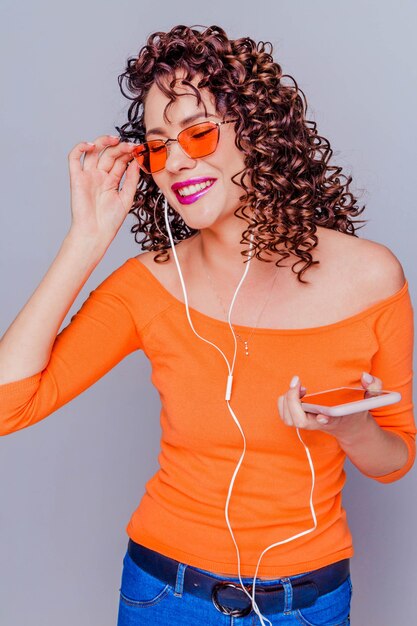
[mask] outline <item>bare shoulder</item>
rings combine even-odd
[[[374,303],[389,297],[399,291],[405,283],[405,276],[401,263],[392,251],[386,245],[367,239],[350,235],[333,230],[320,228],[318,232],[323,251],[322,256],[334,278],[338,277],[338,282],[343,282],[351,285],[351,289],[361,298],[362,307],[370,306]]]
[[[136,257],[155,277],[166,289],[172,292],[176,292],[178,289],[178,277],[176,268],[172,253],[170,255],[168,260],[164,262],[156,262],[155,260],[156,252],[148,251],[150,252],[144,252],[136,256]],[[184,240],[176,245],[176,251],[181,263],[183,261],[189,247],[188,240]]]
[[[368,275],[369,287],[373,287],[377,292],[380,298],[385,298],[390,296],[399,291],[403,286],[406,280],[402,266],[400,262],[393,252],[385,245],[369,240],[363,240],[364,260],[366,264],[366,270]]]
[[[143,252],[136,256],[136,257],[158,280],[162,281],[165,276],[169,274],[167,271],[167,267],[171,266],[170,260],[166,262],[155,262],[156,253],[151,251],[148,252]]]

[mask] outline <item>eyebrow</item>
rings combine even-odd
[[[216,117],[216,114],[206,114],[203,112],[199,112],[194,114],[183,119],[180,123],[181,128],[185,128],[189,124],[194,121],[200,118]],[[145,138],[151,134],[157,134],[166,135],[166,131],[162,128],[158,127],[150,130],[145,133]]]

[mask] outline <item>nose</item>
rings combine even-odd
[[[197,164],[196,159],[194,159],[188,155],[184,151],[177,140],[174,140],[167,143],[167,158],[165,167],[170,173],[175,173],[184,169],[194,169]]]

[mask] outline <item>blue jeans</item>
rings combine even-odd
[[[232,617],[219,612],[211,601],[203,599],[188,593],[183,593],[182,587],[183,575],[187,566],[179,563],[176,587],[167,585],[143,570],[126,553],[123,564],[118,621],[117,626],[141,626],[145,625],[160,626],[222,626],[258,626],[260,622],[259,618],[253,611],[245,617]],[[297,580],[297,575],[289,578],[262,581],[262,586],[280,584],[284,585],[288,605],[286,611],[266,616],[274,626],[346,626],[350,625],[349,614],[352,589],[350,578],[333,591],[318,598],[314,604],[308,608],[291,610],[291,580]],[[228,580],[239,583],[238,578],[210,574],[220,580]],[[253,583],[251,578],[243,578],[244,583]]]

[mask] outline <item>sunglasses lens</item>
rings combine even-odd
[[[161,170],[165,167],[166,159],[166,148],[164,142],[155,140],[137,146],[133,151],[133,155],[140,167],[144,172],[149,174],[157,172]]]
[[[206,156],[213,153],[217,148],[219,137],[219,129],[218,125],[212,122],[203,122],[184,129],[178,136],[178,141],[185,152],[192,158],[198,158]],[[132,153],[134,157],[143,171],[150,174],[160,171],[166,166],[167,150],[165,143],[160,140],[153,140],[137,146]]]
[[[197,158],[207,156],[215,151],[218,143],[219,135],[219,129],[217,125],[212,122],[203,122],[185,129],[178,136],[178,140],[181,146],[188,155],[192,158]]]

